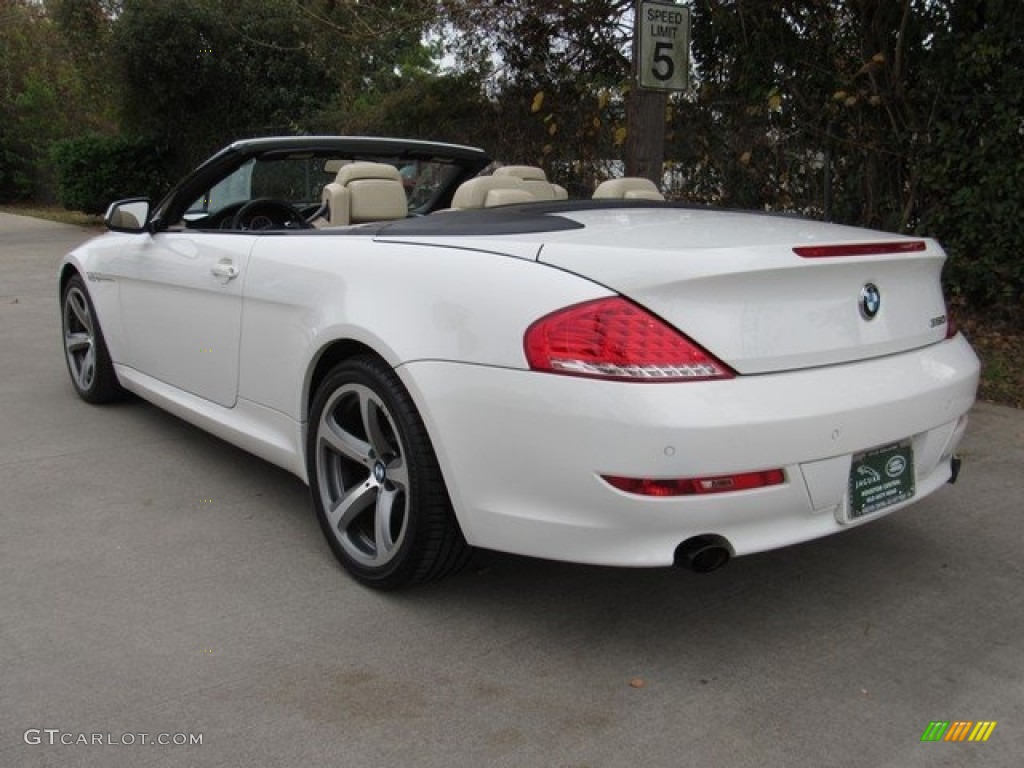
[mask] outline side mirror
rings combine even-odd
[[[118,232],[137,233],[148,231],[151,202],[148,198],[132,198],[114,202],[109,207],[104,217],[104,221],[109,230]]]

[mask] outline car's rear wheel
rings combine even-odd
[[[380,589],[396,589],[439,578],[458,570],[466,561],[470,552],[456,521],[438,463],[422,421],[408,393],[390,367],[374,356],[362,356],[342,362],[332,369],[318,389],[312,405],[307,450],[307,467],[314,506],[321,526],[335,555],[346,569],[363,584]]]
[[[70,376],[76,391],[81,398],[91,403],[105,403],[122,398],[125,393],[118,382],[94,308],[81,276],[75,275],[66,284],[62,298],[62,334],[66,360]]]

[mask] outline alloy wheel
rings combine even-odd
[[[373,568],[385,567],[396,555],[403,542],[408,528],[410,497],[406,452],[392,416],[382,399],[370,387],[350,382],[338,388],[331,396],[322,411],[317,426],[316,442],[318,491],[329,529],[347,555],[361,565]]]
[[[71,375],[79,391],[88,391],[92,385],[96,374],[96,339],[93,320],[87,300],[81,289],[73,285],[66,293],[63,317],[63,331],[64,345]]]

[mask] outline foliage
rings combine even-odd
[[[1024,316],[1024,232],[1018,223],[1024,202],[1024,110],[1024,10],[1018,2],[991,1],[952,5],[947,23],[939,30],[933,44],[933,72],[942,85],[941,97],[936,99],[919,162],[922,190],[920,231],[938,236],[952,256],[946,276],[956,293],[975,307]]]
[[[0,0],[0,200],[15,200],[46,196],[49,179],[45,163],[50,143],[56,139],[93,126],[98,122],[95,109],[89,106],[85,81],[70,59],[64,55],[67,49],[60,29],[49,21],[44,8],[27,0]]]
[[[920,54],[924,19],[911,12],[911,0],[882,4],[857,0],[834,3],[789,1],[738,6],[722,0],[698,0],[694,8],[695,40],[693,50],[700,86],[696,99],[679,111],[679,124],[697,122],[700,145],[687,148],[696,154],[698,194],[726,204],[799,210],[847,222],[893,230],[904,228],[915,190],[904,159],[920,123],[919,105],[911,100],[920,70],[913,58]],[[825,183],[831,184],[829,201],[825,200]]]
[[[57,177],[59,202],[66,208],[92,214],[102,214],[113,200],[132,196],[148,196],[154,199],[160,198],[169,187],[166,169],[166,149],[150,141],[92,135],[55,142],[52,151],[52,161]]]
[[[444,23],[440,31],[449,38],[448,50],[464,68],[488,74],[487,91],[495,121],[488,134],[487,148],[504,162],[523,162],[543,166],[575,195],[590,195],[596,182],[610,175],[609,160],[620,156],[625,139],[625,89],[631,66],[632,27],[627,15],[633,0],[594,0],[582,5],[574,0],[544,0],[480,2],[473,0],[443,0]]]
[[[80,105],[80,113],[101,118],[108,126],[113,117],[114,85],[109,54],[111,29],[111,19],[119,10],[119,4],[104,0],[46,0],[45,5],[49,19],[59,41],[59,51],[62,57],[72,65],[78,89],[76,102]]]
[[[421,0],[391,0],[369,3],[338,3],[331,0],[184,0],[171,4],[156,0],[124,0],[122,12],[113,23],[114,60],[122,88],[122,125],[129,132],[163,137],[176,151],[178,170],[183,170],[231,140],[254,135],[302,133],[338,114],[369,109],[388,94],[405,87],[409,78],[429,71],[433,64],[422,34],[431,4]]]
[[[230,140],[259,133],[288,131],[321,104],[329,89],[324,68],[311,54],[291,22],[292,4],[283,2],[216,3],[187,0],[170,4],[156,0],[127,0],[113,27],[114,58],[122,91],[122,125],[129,133],[158,137],[176,150],[177,171],[182,171]]]
[[[299,11],[297,18],[305,42],[324,63],[334,90],[333,107],[370,103],[405,85],[408,78],[435,71],[436,50],[424,43],[424,31],[434,17],[437,8],[432,0],[374,0],[370,2],[339,2],[335,0],[307,0],[290,4]]]
[[[449,44],[451,52],[474,69],[498,67],[504,75],[503,82],[514,81],[526,88],[538,89],[580,80],[597,85],[620,85],[630,68],[631,24],[626,14],[633,7],[633,0],[591,0],[584,4],[574,0],[493,0],[489,3],[470,0],[442,0],[444,26],[458,31]]]
[[[347,108],[325,111],[314,124],[325,132],[361,135],[387,135],[479,145],[488,143],[489,129],[494,123],[491,104],[484,96],[479,78],[470,73],[436,76],[423,74],[406,77],[397,88],[372,100],[360,101]]]
[[[29,52],[34,46],[33,34],[35,30],[30,10],[21,3],[1,3],[0,8],[0,23],[3,29],[3,43],[0,47],[0,201],[7,202],[31,197],[32,191],[32,162],[28,154],[26,138],[19,129],[16,102],[22,91],[24,81],[29,73]]]

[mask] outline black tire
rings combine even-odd
[[[122,399],[126,393],[117,380],[95,309],[82,278],[76,274],[68,280],[61,297],[62,327],[62,338],[66,361],[73,386],[80,397],[90,403],[99,404]]]
[[[460,530],[427,432],[412,400],[392,369],[378,358],[366,354],[336,364],[319,387],[312,403],[306,449],[306,461],[312,498],[317,517],[334,554],[349,573],[363,585],[382,590],[394,590],[441,578],[457,571],[467,562],[471,551]]]

